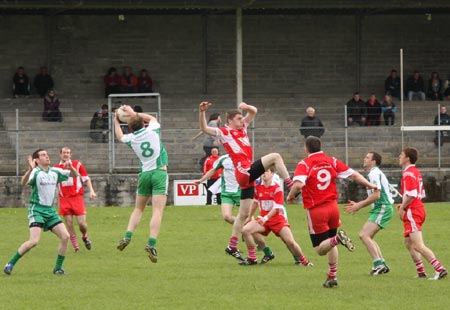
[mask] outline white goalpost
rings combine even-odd
[[[162,123],[161,110],[161,98],[160,93],[128,93],[126,94],[112,94],[108,95],[108,110],[111,112],[114,105],[117,109],[122,103],[118,104],[112,100],[123,98],[125,100],[133,99],[137,98],[142,101],[135,102],[142,104],[143,99],[156,100],[156,108],[152,111],[147,110],[150,107],[143,107],[144,112],[155,116],[160,124]],[[121,166],[117,164],[116,159],[116,153],[117,149],[115,145],[115,137],[112,113],[110,114],[108,125],[109,135],[109,173],[111,173],[115,170],[120,169],[130,169],[135,168],[135,166],[129,165],[125,165]]]

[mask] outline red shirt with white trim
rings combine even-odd
[[[425,192],[423,184],[423,180],[420,172],[415,165],[409,165],[403,170],[400,188],[402,195],[407,195],[414,198],[410,204],[405,209],[412,208],[410,209],[417,208],[423,208],[422,198],[425,198]]]
[[[255,188],[254,201],[258,203],[260,215],[263,216],[267,215],[274,208],[279,211],[272,217],[268,220],[272,221],[276,220],[280,215],[285,221],[284,210],[284,198],[283,191],[279,185],[276,182],[272,181],[271,185],[266,187],[263,183],[256,185]]]
[[[71,177],[66,181],[59,183],[59,197],[70,197],[84,194],[83,183],[90,179],[87,172],[83,165],[79,161],[75,160],[71,160],[73,166],[78,173],[80,177]],[[62,169],[69,170],[64,168],[64,162],[59,163],[54,166]]]
[[[235,130],[228,127],[224,127],[216,128],[216,134],[218,139],[223,145],[230,157],[235,167],[247,169],[251,166],[253,158],[253,152],[252,148],[247,132],[247,125],[246,124],[239,130]]]
[[[221,156],[216,156],[212,155],[210,156],[209,156],[205,159],[203,173],[205,174],[210,170],[212,169],[214,164],[220,157]],[[221,176],[223,168],[220,168],[216,170],[215,171],[215,172],[211,177],[210,179],[217,179]]]
[[[338,193],[336,185],[336,178],[346,178],[351,176],[355,171],[336,158],[328,156],[321,151],[311,154],[306,158],[298,163],[294,175],[293,181],[299,181],[306,185],[302,189],[302,193],[304,208],[307,209],[313,208],[324,203],[338,199]]]

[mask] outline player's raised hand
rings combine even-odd
[[[200,112],[204,112],[207,111],[212,104],[213,103],[207,102],[201,102],[199,106],[199,110]]]
[[[238,108],[245,111],[246,110],[248,106],[245,102],[241,102],[238,107],[240,107]]]
[[[27,160],[29,167],[31,170],[35,168],[36,167],[36,163],[34,159],[33,159],[31,155],[29,155],[27,159]]]

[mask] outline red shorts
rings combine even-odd
[[[266,230],[261,234],[265,236],[266,236],[271,232],[272,232],[277,236],[279,237],[279,232],[285,227],[290,227],[290,225],[283,216],[279,215],[281,216],[275,216],[269,219],[263,226]]]
[[[320,234],[328,231],[332,229],[337,229],[341,225],[339,208],[336,201],[330,201],[314,207],[310,209],[306,209],[307,213],[307,217],[309,232],[311,234]]]
[[[251,168],[246,169],[248,170],[240,169],[242,170],[235,169],[235,176],[238,183],[242,190],[243,189],[253,187],[255,183],[254,181],[250,182],[250,173],[247,171]]]
[[[66,197],[59,197],[60,206],[59,209],[59,214],[63,216],[68,215],[74,215],[78,216],[87,214],[86,213],[84,199],[82,195],[76,195],[78,196]]]
[[[426,212],[425,208],[408,208],[405,213],[404,218],[403,216],[404,232],[404,237],[409,237],[410,234],[414,232],[421,231],[422,229],[422,225],[425,221],[426,217]]]

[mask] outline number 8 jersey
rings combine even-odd
[[[302,195],[304,207],[306,209],[310,209],[330,201],[334,201],[338,198],[338,194],[335,179],[338,178],[347,178],[353,174],[355,171],[336,158],[328,156],[321,151],[311,154],[306,158],[298,163],[294,175],[293,181],[299,181],[306,185],[302,189]]]

